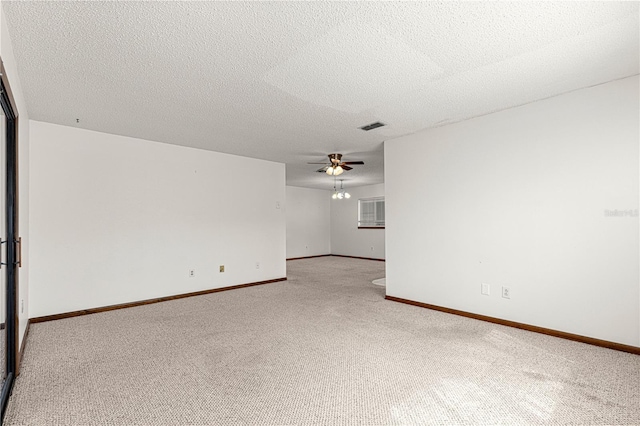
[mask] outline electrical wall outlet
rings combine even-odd
[[[260,263],[258,262],[256,262],[256,269],[260,269]]]
[[[189,272],[189,276],[190,278],[195,277],[195,271],[194,269],[190,269]]]
[[[482,283],[481,286],[481,294],[484,295],[490,295],[490,285],[486,283]]]
[[[224,265],[220,265],[219,269],[219,273],[220,271],[221,273],[225,271],[225,267]]]
[[[510,299],[510,288],[506,286],[503,286],[502,289],[502,297],[508,299]]]

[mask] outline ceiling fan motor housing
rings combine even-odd
[[[342,156],[342,154],[336,153],[332,153],[334,154],[329,154],[328,156],[332,164],[339,164],[341,160]]]

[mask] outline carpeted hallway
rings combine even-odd
[[[124,425],[331,424],[374,425],[401,424],[640,424],[640,356],[582,344],[384,300],[385,288],[370,283],[384,276],[384,263],[335,257],[288,261],[288,281],[39,324],[32,325],[20,374],[16,382],[5,420],[6,425]]]

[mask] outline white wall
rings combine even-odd
[[[385,167],[387,238],[387,291],[389,295],[640,347],[640,310],[638,217],[606,217],[604,210],[638,210],[639,198],[639,84],[636,76],[439,128],[385,142]],[[491,284],[491,296],[480,295],[481,283]],[[512,299],[501,298],[501,286],[510,286]]]
[[[21,346],[28,320],[29,297],[29,268],[30,264],[29,251],[30,242],[29,223],[29,128],[29,119],[18,73],[10,36],[2,7],[0,7],[0,57],[4,65],[11,90],[16,103],[18,119],[18,167],[19,171],[18,184],[19,199],[18,203],[19,215],[19,235],[22,239],[22,259],[23,267],[18,270],[18,299],[17,303],[19,338],[18,347]]]
[[[293,258],[331,254],[330,200],[331,192],[323,190],[286,186],[286,258]]]
[[[34,317],[285,277],[285,168],[282,164],[101,133],[35,121],[31,121],[31,257],[30,316]],[[195,278],[187,277],[190,269],[195,269]],[[227,271],[220,274],[218,269],[223,263]]]
[[[358,187],[344,187],[351,195],[351,199],[331,200],[331,240],[332,254],[381,259],[385,259],[385,229],[358,229],[358,199],[385,196],[385,184]]]

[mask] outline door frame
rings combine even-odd
[[[19,318],[16,310],[18,297],[18,271],[21,261],[18,232],[18,122],[17,107],[9,85],[4,65],[0,58],[0,106],[3,110],[6,118],[6,231],[7,246],[6,251],[6,271],[0,271],[7,274],[6,293],[6,316],[5,320],[6,346],[6,377],[0,395],[0,422],[3,420],[7,405],[17,373],[18,365]]]

